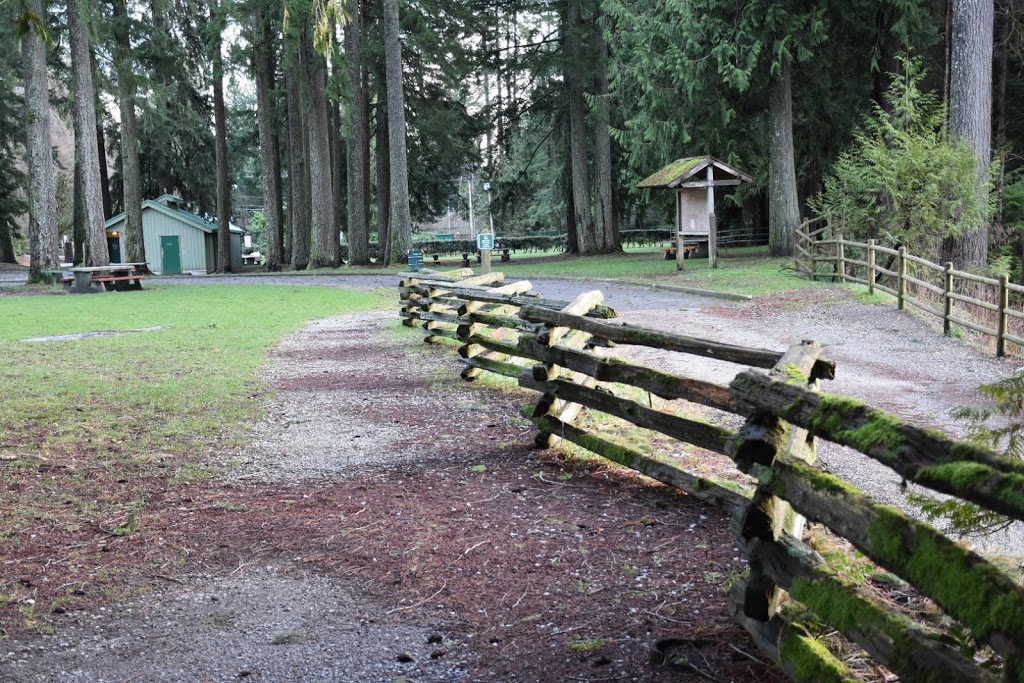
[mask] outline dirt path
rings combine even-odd
[[[134,601],[67,613],[55,635],[5,641],[0,658],[0,681],[342,681],[580,681],[779,680],[729,615],[725,591],[744,564],[731,543],[724,512],[595,462],[566,462],[531,449],[533,428],[517,414],[527,400],[519,393],[460,383],[453,352],[423,347],[416,333],[397,331],[396,316],[363,315],[316,322],[281,346],[271,360],[267,377],[279,396],[257,442],[234,460],[229,479],[192,491],[188,504],[150,521],[144,534],[188,546],[188,558],[181,572],[137,577],[144,589]],[[649,662],[651,640],[668,636],[692,637],[700,673],[655,669]]]
[[[729,616],[725,590],[743,565],[732,544],[723,512],[596,462],[568,462],[528,449],[534,431],[518,412],[530,399],[518,393],[458,382],[455,353],[425,347],[396,328],[394,315],[363,315],[320,321],[286,341],[273,355],[265,376],[278,395],[250,448],[228,456],[228,478],[202,486],[134,538],[119,540],[125,552],[143,553],[145,544],[168,541],[183,548],[180,567],[138,575],[135,599],[70,612],[61,618],[57,634],[4,641],[0,650],[0,681],[384,681],[598,681],[779,680]],[[925,423],[958,430],[950,411],[975,399],[977,384],[1000,378],[1015,368],[936,334],[921,320],[885,307],[858,305],[846,291],[815,290],[815,303],[786,296],[741,304],[726,304],[640,289],[602,286],[626,321],[775,350],[806,337],[820,339],[840,368],[831,390],[848,393]],[[899,499],[898,481],[843,449],[822,449],[822,460],[885,499]],[[649,642],[666,635],[692,639],[695,671],[670,671],[651,667]],[[665,357],[642,350],[637,355],[689,374],[727,381],[737,369],[721,364]],[[551,283],[547,295],[564,298],[587,285]]]

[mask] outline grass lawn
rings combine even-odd
[[[732,249],[724,252],[717,269],[711,270],[706,259],[686,260],[684,271],[677,271],[675,260],[665,260],[663,251],[658,247],[630,247],[624,253],[583,258],[566,256],[560,252],[514,253],[510,262],[501,262],[499,251],[492,256],[492,269],[507,273],[510,279],[537,277],[559,277],[585,279],[615,279],[653,284],[671,285],[755,295],[815,286],[794,271],[792,258],[772,258],[765,256],[763,247]],[[319,270],[314,272],[323,273],[353,274],[357,273],[374,274],[407,272],[406,266],[392,266],[386,269],[371,267],[344,267],[334,270]],[[439,270],[449,270],[461,267],[461,258],[448,256],[438,264],[426,261],[424,267]],[[471,268],[480,273],[480,265],[471,257]]]
[[[131,457],[156,449],[182,453],[205,449],[240,435],[244,424],[256,418],[262,387],[256,373],[268,348],[312,318],[393,305],[393,292],[355,292],[315,287],[164,286],[131,293],[85,296],[29,296],[0,298],[0,346],[5,347],[3,400],[0,404],[0,445],[6,455],[67,459],[83,449],[95,455]],[[153,328],[157,330],[63,341],[29,342],[19,340],[83,332]]]

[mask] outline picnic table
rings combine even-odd
[[[71,276],[64,278],[65,287],[73,293],[87,293],[91,292],[141,290],[144,273],[147,264],[143,262],[131,262],[129,263],[114,263],[103,266],[78,266],[70,269]]]

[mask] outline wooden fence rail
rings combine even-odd
[[[905,310],[907,304],[942,319],[944,333],[949,334],[956,325],[994,338],[997,357],[1006,356],[1007,341],[1024,347],[1024,337],[1010,332],[1010,321],[1024,320],[1024,312],[1010,307],[1011,292],[1019,300],[1024,300],[1024,286],[1009,283],[1005,275],[994,278],[954,269],[952,262],[940,265],[908,253],[904,247],[893,249],[876,244],[875,239],[862,242],[844,239],[841,233],[832,234],[830,226],[816,218],[800,225],[796,232],[795,265],[798,272],[811,279],[828,279],[834,282],[851,282],[867,286],[869,294],[878,290],[896,297],[898,309]],[[863,258],[850,257],[851,251],[863,253]],[[881,284],[879,278],[887,278],[891,284]],[[879,264],[879,257],[885,258],[888,265]]]
[[[819,381],[833,378],[835,368],[814,341],[794,345],[784,352],[746,348],[611,322],[615,312],[604,305],[601,292],[586,292],[569,303],[544,300],[525,282],[505,284],[499,273],[485,280],[460,271],[453,274],[412,273],[401,282],[402,315],[407,325],[423,327],[426,341],[456,340],[467,381],[486,371],[517,378],[519,385],[542,395],[532,414],[541,448],[563,439],[697,497],[733,510],[732,529],[750,564],[750,574],[733,589],[734,614],[757,644],[796,681],[859,680],[830,650],[819,635],[832,628],[860,646],[877,663],[907,681],[1024,681],[1024,590],[994,564],[901,510],[875,502],[851,483],[823,471],[814,464],[816,441],[822,439],[854,448],[915,483],[1018,520],[1024,520],[1024,464],[991,451],[906,422],[863,403],[819,391]],[[994,653],[983,666],[956,647],[953,639],[899,610],[803,542],[806,519],[826,526],[870,559],[932,599],[951,620]],[[646,453],[575,423],[583,407],[731,458],[750,485],[726,482],[686,468],[673,456]],[[738,364],[739,371],[727,386],[615,358],[620,346],[643,346]],[[687,401],[739,418],[717,420],[672,410],[674,401]],[[897,274],[909,260],[902,251],[868,250],[866,264],[880,254],[898,258]],[[811,632],[806,626],[808,609],[825,628]],[[664,404],[636,397],[658,395]],[[849,246],[838,237],[835,247]]]

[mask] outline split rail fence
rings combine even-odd
[[[561,438],[704,500],[733,509],[732,530],[749,561],[750,574],[733,589],[734,615],[761,648],[796,681],[860,680],[805,624],[808,614],[863,648],[873,660],[907,681],[1024,681],[1024,590],[994,564],[896,507],[879,504],[854,485],[814,466],[816,439],[823,439],[856,449],[895,471],[904,479],[1018,520],[1024,520],[1024,463],[917,426],[856,400],[819,392],[819,381],[833,378],[835,369],[816,342],[802,342],[782,352],[736,346],[613,322],[614,314],[598,291],[586,292],[570,302],[543,299],[527,281],[505,283],[501,272],[474,276],[468,271],[408,274],[400,283],[402,317],[408,326],[422,326],[426,342],[455,341],[467,381],[486,371],[508,376],[541,395],[532,415],[541,448]],[[963,654],[952,639],[899,611],[803,542],[806,520],[823,524],[881,567],[915,587],[991,653],[987,661]],[[685,468],[672,456],[645,452],[576,425],[583,406],[730,458],[738,470],[751,476],[749,489],[726,484]],[[728,385],[680,375],[615,358],[617,346],[644,346],[737,364],[738,372]],[[691,402],[741,417],[736,430],[667,409],[677,401]],[[634,400],[636,394],[659,396],[665,404]]]
[[[996,356],[1005,357],[1008,341],[1024,347],[1024,311],[1011,306],[1011,294],[1018,301],[1024,301],[1024,286],[1010,283],[1005,275],[994,278],[954,269],[952,262],[940,265],[910,254],[904,246],[894,249],[877,244],[875,240],[857,241],[844,239],[841,233],[833,234],[831,226],[821,219],[815,219],[802,223],[797,229],[795,245],[797,271],[812,279],[828,279],[834,282],[850,282],[865,285],[870,293],[878,290],[896,297],[898,309],[903,310],[909,304],[942,320],[944,333],[949,335],[955,324],[995,339]]]

